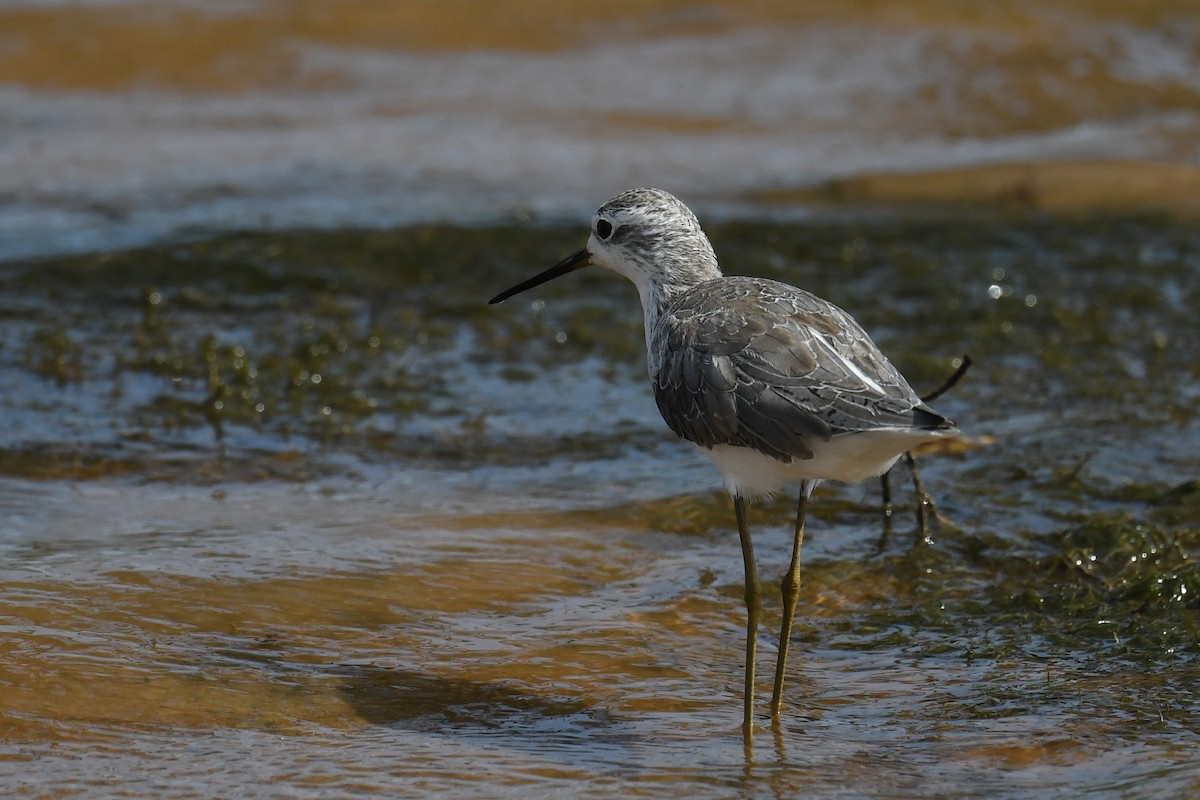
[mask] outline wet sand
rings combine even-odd
[[[922,173],[894,173],[861,175],[808,187],[752,192],[750,199],[767,204],[807,204],[843,208],[883,207],[894,212],[913,213],[939,211],[946,216],[956,212],[989,211],[1005,213],[1104,214],[1166,214],[1189,218],[1200,216],[1200,169],[1189,165],[1128,162],[1100,162],[1096,163],[1044,163],[1000,164]]]

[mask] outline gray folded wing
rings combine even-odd
[[[882,429],[929,431],[954,425],[925,405],[852,317],[834,305],[795,287],[766,279],[730,277],[699,284],[673,300],[657,323],[651,342],[659,366],[652,378],[656,402],[668,426],[679,436],[707,448],[720,444],[748,447],[784,462],[813,458],[813,444],[839,434]]]

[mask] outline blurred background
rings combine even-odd
[[[1195,0],[940,0],[817,2],[622,0],[0,0],[0,793],[6,797],[1005,797],[1200,797],[1200,226],[1200,8]],[[890,516],[877,483],[820,486],[810,503],[800,605],[781,729],[746,751],[741,735],[742,565],[729,499],[708,459],[665,429],[647,385],[641,314],[632,286],[587,269],[493,307],[485,300],[583,246],[591,211],[619,191],[648,184],[672,191],[697,211],[727,272],[784,279],[840,304],[859,320],[920,393],[936,388],[969,353],[974,365],[936,405],[965,431],[958,446],[918,455],[939,515],[923,531],[907,476],[893,474]],[[750,516],[765,587],[776,583],[789,556],[794,496],[759,501]],[[779,608],[769,590],[759,662],[772,662]]]
[[[0,15],[0,256],[105,247],[185,232],[286,227],[382,226],[432,220],[475,223],[531,214],[543,219],[577,218],[625,187],[648,184],[666,187],[706,212],[745,214],[758,202],[775,211],[807,210],[813,203],[975,202],[1050,207],[1184,207],[1196,211],[1200,129],[1200,18],[1191,0],[1058,0],[978,4],[943,0],[818,2],[573,2],[238,0],[131,2],[5,0]]]

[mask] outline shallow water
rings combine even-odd
[[[742,636],[741,567],[730,507],[712,467],[665,431],[646,386],[635,293],[611,275],[580,273],[496,309],[483,299],[578,245],[579,228],[430,229],[230,236],[201,243],[7,264],[1,276],[5,433],[0,443],[4,651],[0,663],[0,775],[14,793],[43,796],[356,795],[446,793],[469,796],[887,795],[902,796],[1188,795],[1200,787],[1196,742],[1200,516],[1196,296],[1200,240],[1192,226],[1159,219],[1111,218],[1087,221],[1019,220],[710,225],[728,269],[791,279],[851,308],[919,388],[936,386],[963,351],[976,363],[937,407],[960,420],[975,448],[920,461],[945,520],[919,545],[907,481],[892,480],[898,504],[886,538],[877,486],[820,488],[812,505],[801,604],[781,736],[762,730],[748,758],[738,729]],[[751,516],[764,575],[774,581],[788,558],[789,497],[759,504]],[[776,641],[764,630],[761,657],[770,662]]]
[[[982,9],[957,3],[564,3],[387,3],[381,2],[0,2],[0,596],[0,785],[13,796],[625,796],[1152,797],[1196,795],[1200,611],[1199,235],[1194,224],[1145,211],[1195,212],[1200,180],[1200,25],[1189,0],[1120,4],[1068,0]],[[922,392],[938,385],[966,352],[975,364],[937,407],[964,427],[967,447],[919,457],[942,518],[922,544],[907,478],[893,475],[894,515],[885,523],[878,485],[821,487],[811,505],[802,593],[780,736],[764,725],[748,755],[741,739],[742,573],[731,508],[713,467],[665,430],[648,390],[636,293],[617,278],[585,271],[493,308],[485,299],[580,247],[589,211],[617,190],[662,184],[700,211],[727,271],[781,278],[834,300],[856,316]],[[775,582],[788,559],[792,498],[759,503],[751,516],[763,578]],[[778,607],[770,596],[759,658],[773,660]],[[878,204],[917,200],[921,214],[883,214]],[[1100,208],[1124,213],[1037,215]]]

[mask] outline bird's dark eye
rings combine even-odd
[[[612,223],[602,219],[597,221],[595,228],[596,235],[602,240],[607,240],[612,233],[613,229]]]

